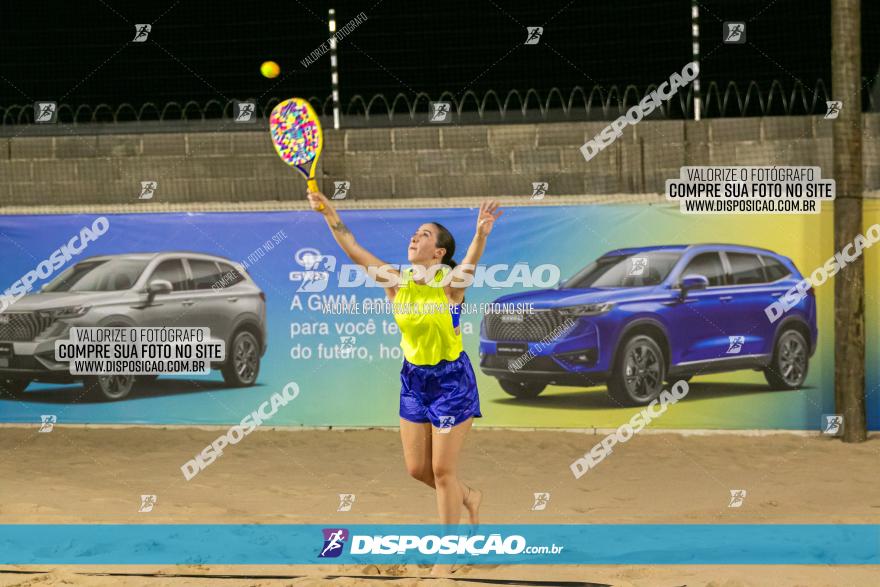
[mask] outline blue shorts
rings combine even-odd
[[[464,350],[455,361],[442,360],[436,365],[424,366],[414,365],[404,359],[401,374],[400,417],[406,420],[417,423],[429,423],[438,428],[450,428],[465,421],[471,417],[482,417],[475,375],[469,358]]]

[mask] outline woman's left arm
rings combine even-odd
[[[477,220],[475,234],[463,260],[456,269],[456,273],[473,275],[486,246],[487,238],[491,232],[495,222],[504,211],[499,209],[499,203],[494,200],[487,200],[481,203]],[[447,293],[455,303],[460,303],[464,296],[465,285],[466,281],[457,274],[447,287]]]

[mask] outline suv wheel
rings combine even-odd
[[[521,398],[533,398],[539,395],[546,387],[546,385],[538,382],[530,382],[505,379],[499,379],[499,383],[503,390],[514,397]]]
[[[100,375],[98,376],[90,376],[84,378],[84,385],[87,394],[92,395],[93,397],[107,401],[113,401],[123,399],[129,395],[133,387],[135,380],[135,376],[131,375]]]
[[[222,370],[223,377],[228,386],[240,387],[253,385],[259,372],[260,360],[260,345],[257,339],[251,332],[241,331],[234,336],[227,361]]]
[[[775,345],[771,363],[764,371],[765,378],[773,389],[796,389],[801,387],[806,379],[808,368],[808,345],[802,334],[796,330],[791,329],[783,332],[778,339]]]
[[[30,383],[30,379],[14,379],[0,378],[0,399],[15,399],[20,398],[27,387]]]
[[[662,350],[654,339],[646,335],[636,335],[625,342],[620,351],[614,368],[607,383],[608,392],[612,399],[624,406],[645,405],[657,398],[662,390],[666,370],[665,361]]]

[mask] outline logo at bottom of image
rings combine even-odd
[[[318,558],[332,558],[339,557],[343,551],[343,547],[349,536],[349,530],[342,528],[337,528],[333,529],[323,529],[323,546]]]
[[[498,533],[470,535],[404,534],[359,534],[351,535],[347,528],[326,528],[322,530],[323,544],[317,558],[337,558],[342,554],[348,543],[348,553],[352,555],[469,555],[474,556],[487,555],[558,554],[562,552],[564,546],[528,546],[524,536],[514,534],[505,537]]]

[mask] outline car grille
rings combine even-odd
[[[566,372],[566,369],[561,366],[549,356],[536,356],[526,361],[515,370],[521,372],[537,371],[542,372]],[[510,363],[521,357],[512,356],[486,355],[483,359],[481,366],[486,368],[499,369],[514,370]]]
[[[494,313],[488,314],[485,318],[486,335],[489,340],[518,341],[539,341],[547,337],[557,336],[564,331],[560,328],[565,322],[565,318],[554,310],[536,310],[530,314],[508,314]],[[504,319],[511,316],[521,316],[523,321],[508,321]]]
[[[33,312],[6,312],[0,314],[0,341],[26,342],[34,340],[38,334],[47,328],[52,324],[52,317],[42,317],[38,314]]]

